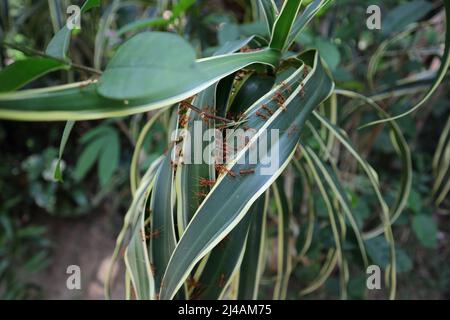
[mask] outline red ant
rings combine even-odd
[[[286,109],[284,105],[285,101],[285,99],[283,95],[279,92],[276,92],[273,98],[271,99],[276,102],[277,102],[278,106],[284,110],[282,111],[286,111]]]
[[[225,283],[225,274],[223,273],[221,273],[219,279],[219,287],[222,288],[224,287]]]
[[[235,151],[239,151],[234,147],[232,148],[228,143],[224,142],[223,145],[223,152],[228,154],[228,150],[233,149]]]
[[[183,101],[180,104],[179,108],[177,112],[178,115],[183,115],[187,113],[188,109],[187,105],[186,107],[187,102]]]
[[[266,121],[266,120],[270,119],[265,115],[260,112],[261,111],[256,111],[256,116],[257,116]]]
[[[276,92],[273,98],[273,100],[280,104],[284,104],[285,100],[284,96],[279,92]]]
[[[144,231],[142,230],[140,230],[141,240],[143,242],[145,242],[147,238],[147,237]]]
[[[186,127],[188,123],[189,120],[187,115],[185,114],[184,114],[180,116],[179,121],[179,125],[182,127]]]
[[[231,170],[227,169],[224,165],[218,164],[215,165],[216,169],[219,173],[220,174],[228,174],[233,177],[235,177],[237,176],[236,173]]]
[[[293,124],[294,125],[291,125],[288,131],[288,136],[291,137],[295,132],[299,131],[299,129],[297,125]]]
[[[205,198],[208,194],[204,192],[197,192],[196,195],[198,198]]]
[[[161,233],[159,230],[156,230],[147,234],[142,230],[140,230],[140,233],[142,242],[144,242],[148,239],[155,238],[159,237]]]
[[[302,98],[306,95],[305,94],[304,84],[301,85],[300,95]]]
[[[288,93],[291,93],[292,91],[292,87],[285,82],[283,81],[282,80],[281,85],[284,89],[285,88]]]
[[[187,286],[189,290],[192,289],[194,289],[200,286],[200,283],[198,281],[197,282],[193,276],[191,276],[187,279],[186,283],[187,281]]]
[[[187,98],[186,100],[181,101],[179,107],[178,114],[182,114],[187,112],[188,108],[188,105],[190,105],[190,103]]]
[[[209,186],[209,187],[213,186],[216,182],[215,180],[209,180],[202,177],[200,177],[199,182],[200,186]]]
[[[225,245],[229,239],[229,236],[228,235],[225,237],[219,242],[218,247],[220,248],[224,248],[225,246]]]
[[[261,108],[265,110],[270,114],[268,115],[273,115],[274,113],[266,104],[262,104]]]
[[[172,160],[171,160],[170,164],[172,168],[172,169],[176,170],[178,165],[177,163]]]
[[[242,169],[238,172],[242,175],[253,174],[255,173],[255,169]]]
[[[309,72],[306,66],[305,66],[303,72],[304,79],[305,78],[308,76]]]
[[[199,298],[202,293],[206,290],[206,287],[204,286],[198,285],[194,290],[194,291],[191,296],[191,300],[195,300]]]
[[[97,82],[97,80],[96,79],[92,80],[94,79],[89,79],[87,80],[83,81],[85,82],[80,83],[79,88],[82,89],[88,86],[93,83]]]
[[[184,138],[184,137],[180,135],[181,136],[176,137],[178,138],[176,139],[173,141],[171,141],[175,144],[178,144],[182,142]]]
[[[207,106],[203,108],[201,113],[200,114],[201,119],[206,123],[207,123],[212,119],[211,116],[215,114],[215,110],[209,110],[211,109]]]

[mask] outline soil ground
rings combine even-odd
[[[52,261],[51,265],[47,268],[33,276],[32,282],[41,288],[44,299],[104,299],[103,288],[106,273],[108,269],[111,256],[114,249],[115,241],[120,223],[116,217],[121,217],[115,212],[113,213],[92,213],[84,218],[71,219],[45,218],[45,224],[48,229],[48,235],[53,244]],[[118,265],[115,271],[114,286],[112,292],[112,299],[124,299],[124,265]],[[66,273],[68,265],[76,265],[80,267],[81,275],[81,289],[69,290],[66,285],[67,278],[71,275]]]

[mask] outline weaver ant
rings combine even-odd
[[[291,93],[292,91],[292,87],[285,82],[283,81],[282,80],[281,85],[284,89],[285,88],[288,93]]]
[[[254,174],[255,173],[255,169],[242,169],[238,172],[242,175]]]
[[[200,186],[204,186],[202,187],[208,186],[210,187],[214,185],[217,182],[214,180],[209,180],[202,177],[201,178],[200,176],[199,181]]]
[[[261,49],[253,49],[247,46],[245,46],[239,50],[241,51],[239,52],[245,53],[258,51]]]
[[[291,137],[295,132],[299,131],[299,129],[297,125],[293,124],[289,127],[288,132],[288,136]]]
[[[268,112],[269,115],[273,115],[274,113],[266,104],[262,104],[261,109],[262,109]]]
[[[306,95],[305,94],[304,84],[301,85],[300,95],[302,98]]]
[[[170,165],[172,168],[172,169],[176,170],[178,165],[178,163],[174,162],[176,161],[171,160]]]
[[[228,241],[229,240],[229,236],[228,235],[225,237],[219,242],[218,247],[219,248],[223,249]]]
[[[285,100],[284,96],[279,92],[276,92],[273,98],[273,100],[280,104],[284,104]]]
[[[200,286],[200,283],[196,280],[195,279],[193,276],[190,276],[186,281],[188,289],[191,290],[189,289],[194,289]]]
[[[88,86],[93,83],[97,82],[97,80],[87,79],[89,80],[87,80],[83,82],[79,85],[79,88],[82,89]]]
[[[270,119],[265,115],[260,112],[261,111],[256,111],[255,115],[261,118],[261,119],[266,121],[266,120]]]
[[[195,286],[193,293],[191,295],[191,300],[195,300],[199,298],[202,293],[206,290],[206,287],[202,285],[198,284],[196,288]]]
[[[309,72],[306,66],[305,66],[303,72],[304,79],[305,78],[308,76]]]
[[[147,239],[158,238],[161,234],[160,230],[157,230],[150,232],[147,234],[143,231],[141,229],[141,233],[142,241],[145,241]]]
[[[220,164],[216,164],[215,167],[219,174],[228,174],[233,177],[235,177],[237,176],[236,173],[231,170],[227,169],[226,166]]]
[[[201,198],[205,198],[208,194],[204,192],[197,192],[196,195],[199,199]]]
[[[221,273],[219,279],[219,287],[222,288],[224,287],[225,283],[225,274],[223,273]]]
[[[187,115],[185,114],[184,114],[180,116],[179,121],[179,125],[182,127],[186,127],[188,123],[189,120]]]
[[[285,99],[283,95],[279,92],[276,92],[273,98],[271,99],[274,101],[278,104],[279,107],[283,109],[283,111],[286,111],[286,109],[284,105],[285,101]]]

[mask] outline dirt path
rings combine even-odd
[[[85,218],[77,219],[65,219],[45,217],[44,221],[48,228],[48,235],[53,244],[52,263],[48,268],[32,277],[32,282],[41,287],[44,299],[104,299],[103,286],[110,259],[115,243],[115,238],[118,232],[117,227],[121,222],[119,213],[92,213]],[[80,267],[81,275],[81,289],[69,290],[65,284],[69,276],[66,272],[68,265],[76,265]],[[124,299],[124,277],[123,267],[121,263],[117,269],[112,295],[112,299]]]

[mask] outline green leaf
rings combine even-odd
[[[340,63],[341,57],[338,47],[333,43],[327,40],[321,39],[323,38],[318,38],[315,42],[316,47],[319,51],[322,57],[325,61],[330,69],[334,71]]]
[[[249,126],[256,129],[257,133],[226,169],[238,173],[244,169],[248,169],[248,165],[244,159],[249,156],[250,151],[263,137],[263,133],[276,129],[280,130],[280,136],[278,142],[274,145],[268,144],[268,155],[271,151],[271,146],[279,146],[279,161],[272,175],[264,174],[264,167],[260,162],[254,166],[255,174],[245,175],[234,178],[229,175],[222,175],[199,209],[183,234],[172,256],[165,272],[161,293],[161,299],[171,299],[190,273],[195,264],[209,252],[243,219],[253,203],[257,200],[281,173],[288,163],[296,149],[300,135],[300,130],[288,130],[293,126],[302,128],[306,119],[317,105],[330,95],[334,85],[320,63],[320,59],[316,52],[308,52],[303,57],[313,68],[306,79],[302,82],[303,67],[297,71],[282,84],[276,87],[251,107],[245,115]],[[275,109],[274,113],[265,123],[256,114],[263,103]],[[273,99],[274,94],[278,92],[286,94],[290,92],[286,97],[286,107],[284,112]],[[301,88],[300,83],[304,83],[305,98],[300,97]],[[286,85],[291,86],[290,90]]]
[[[278,10],[273,0],[258,0],[258,3],[262,12],[263,17],[268,30],[268,34],[271,34],[276,18],[278,14]]]
[[[17,61],[9,65],[0,72],[0,92],[5,92],[17,90],[34,80],[47,74],[54,71],[68,68],[67,64],[63,62],[48,58],[29,58]]]
[[[444,1],[445,10],[446,14],[446,22],[445,43],[445,47],[443,55],[441,59],[441,64],[439,69],[437,72],[436,77],[432,85],[423,97],[412,107],[407,111],[401,114],[381,120],[375,121],[365,125],[364,127],[366,127],[385,122],[398,119],[410,114],[422,107],[433,95],[445,77],[447,71],[450,65],[450,7],[450,1]]]
[[[104,143],[101,154],[99,155],[98,170],[100,184],[103,188],[108,183],[117,169],[119,165],[120,153],[120,143],[118,135],[115,130],[111,130],[110,134],[105,138]]]
[[[257,73],[253,73],[247,78],[243,81],[234,97],[231,105],[228,111],[233,115],[236,116],[243,112],[254,103],[270,90],[273,86],[275,82],[275,78],[270,76],[265,75],[261,75]]]
[[[60,59],[66,59],[71,37],[72,30],[68,29],[66,25],[56,33],[47,46],[45,53],[50,56]],[[100,6],[100,0],[86,0],[83,5],[81,9],[81,13],[87,12],[93,8]]]
[[[181,0],[173,7],[172,14],[173,14],[172,19],[178,18],[181,14],[185,12],[192,6],[196,3],[196,0]]]
[[[150,165],[137,188],[133,196],[132,202],[125,216],[123,226],[117,238],[116,244],[108,271],[106,276],[105,287],[105,296],[108,300],[110,296],[110,285],[114,267],[124,244],[125,238],[131,229],[131,239],[125,252],[125,263],[138,299],[150,299],[155,297],[155,288],[153,275],[151,269],[150,261],[147,244],[143,236],[145,233],[145,225],[144,220],[146,216],[145,210],[149,195],[153,188],[156,174],[162,160],[161,156]]]
[[[65,26],[59,30],[51,40],[47,46],[45,53],[50,56],[60,59],[67,59],[67,52],[69,47],[71,35],[72,30],[69,29]]]
[[[112,69],[102,86],[103,91],[116,98],[139,94],[147,95],[146,97],[132,100],[114,100],[103,97],[97,93],[98,83],[82,82],[69,85],[33,90],[29,90],[18,93],[0,94],[0,118],[34,121],[98,119],[107,117],[122,116],[144,112],[168,106],[194,95],[210,86],[219,80],[250,64],[259,63],[272,65],[276,64],[280,54],[268,48],[257,52],[230,54],[197,60],[196,68],[200,72],[190,78],[186,75],[180,78],[178,73],[170,67],[166,70],[160,66],[156,66],[156,73],[138,68],[142,61],[135,61],[137,68]],[[167,33],[143,33],[130,40],[143,38],[147,41],[152,39],[161,38],[162,43],[172,42],[174,36]],[[154,42],[141,46],[147,51],[141,54],[145,61],[149,56],[148,51],[152,51]],[[163,85],[163,78],[167,71],[174,77],[170,82]],[[152,87],[141,77],[154,79],[149,83],[159,82],[158,86]],[[129,52],[127,42],[123,47],[127,56],[135,53]],[[153,57],[154,61],[161,62],[166,55]],[[178,37],[177,43],[183,42],[181,46],[185,48],[186,44]],[[169,48],[174,52],[180,52],[179,48]],[[140,47],[139,42],[131,45]],[[133,86],[138,85],[137,89]]]
[[[181,233],[191,219],[203,199],[197,195],[205,190],[199,186],[199,182],[201,178],[209,180],[215,180],[215,172],[214,165],[210,165],[213,161],[199,164],[180,164],[177,171],[178,209],[178,227]],[[203,91],[194,99],[192,103],[200,108],[207,107],[212,110],[217,109],[216,103],[218,92],[219,83],[216,83]],[[216,51],[213,55],[227,54],[238,50],[247,44],[252,38],[242,41],[227,43]],[[203,134],[214,126],[214,121],[203,121],[198,113],[192,112],[187,113],[190,122],[201,120],[201,132]],[[191,153],[196,147],[198,141],[194,141],[194,139],[186,139],[183,143],[183,154]],[[189,137],[194,137],[194,126],[188,126]],[[202,150],[209,146],[210,141],[202,141]],[[225,92],[229,94],[231,87]]]
[[[104,138],[95,140],[91,143],[84,149],[79,158],[76,165],[74,174],[77,181],[81,181],[92,167],[95,163],[104,145]]]
[[[298,17],[294,23],[287,42],[285,48],[288,49],[293,43],[301,34],[304,29],[313,18],[327,5],[332,1],[330,0],[315,0],[309,4],[303,12],[301,16]]]
[[[195,61],[195,51],[185,40],[174,34],[158,32],[146,32],[137,35],[121,46],[108,65],[99,82],[98,92],[105,97],[115,99],[121,99],[154,98],[164,96],[175,96],[183,92],[191,90],[200,85],[205,89],[204,83],[214,82],[227,75],[241,68],[242,64],[238,63],[237,68],[233,66],[231,57],[241,60],[245,60],[249,63],[264,62],[257,59],[258,55],[240,54],[229,55],[230,59],[223,59],[216,57]],[[225,60],[221,66],[221,60]]]
[[[166,26],[169,22],[170,21],[163,18],[157,17],[151,17],[153,18],[140,19],[142,20],[135,21],[124,26],[117,31],[117,35],[118,37],[128,32],[135,31],[146,28],[161,26]]]
[[[450,190],[450,180],[449,176],[450,166],[450,116],[449,116],[445,127],[441,134],[438,145],[436,149],[435,154],[433,160],[433,174],[435,178],[432,191],[434,196],[436,197],[436,205],[440,205],[445,199]]]
[[[171,166],[172,151],[167,155],[163,160],[157,174],[154,187],[156,191],[152,193],[150,206],[151,214],[150,248],[151,258],[154,268],[155,289],[160,289],[162,276],[172,253],[175,247],[176,242],[175,235],[175,227],[173,210],[174,205],[173,170]]]
[[[417,237],[422,244],[424,246],[428,248],[435,248],[437,244],[437,235],[438,231],[437,224],[431,216],[420,214],[414,216],[412,222],[412,227]]]
[[[379,266],[384,269],[389,265],[390,259],[390,251],[389,246],[384,237],[380,236],[369,240],[366,243],[367,252],[373,263]],[[398,273],[407,272],[412,269],[412,262],[408,255],[400,248],[396,248],[396,255],[397,269]]]
[[[267,191],[266,194],[258,199],[253,206],[249,215],[252,215],[252,220],[250,224],[249,232],[245,248],[245,253],[241,264],[239,276],[238,297],[239,300],[255,300],[258,298],[259,286],[265,263],[264,259],[264,255],[266,232],[266,220],[269,196]]]
[[[399,156],[402,164],[402,168],[400,184],[400,189],[396,197],[396,201],[391,207],[387,216],[387,205],[384,200],[378,187],[379,183],[375,172],[350,144],[347,138],[340,133],[340,130],[325,121],[323,123],[358,161],[366,173],[369,178],[381,207],[383,215],[381,219],[383,223],[379,226],[370,231],[364,233],[363,236],[366,239],[373,238],[381,234],[395,222],[401,214],[407,204],[412,184],[412,163],[410,150],[406,140],[398,124],[390,119],[387,123],[390,129],[392,143],[396,152]],[[344,90],[336,89],[334,93],[354,99],[359,99],[363,101],[377,112],[382,119],[388,118],[388,114],[373,100],[360,94]],[[322,121],[321,117],[317,118]]]
[[[256,213],[253,211],[262,197],[253,205],[248,215],[239,222],[235,229],[214,248],[207,258],[207,261],[196,286],[193,291],[191,297],[195,299],[206,300],[217,300],[221,298],[236,271],[237,271],[243,257],[250,223],[251,220]]]
[[[433,9],[433,5],[429,2],[422,0],[417,0],[413,1],[409,1],[398,6],[390,11],[384,19],[382,27],[382,32],[384,35],[388,35],[392,33],[401,31],[410,24],[417,21],[429,13]]]
[[[61,140],[59,149],[59,153],[57,162],[54,173],[54,180],[62,182],[61,162],[65,147],[69,138],[71,132],[75,123],[74,121],[68,121],[65,126]]]
[[[174,6],[172,12],[172,16],[168,19],[160,17],[152,17],[139,20],[127,24],[118,30],[116,34],[117,36],[121,36],[125,33],[133,31],[137,31],[141,29],[155,27],[159,27],[166,26],[174,22],[180,15],[186,11],[193,5],[196,3],[196,0],[181,0]]]
[[[322,181],[326,181],[329,187],[330,193],[332,192],[340,205],[346,216],[352,228],[359,246],[363,260],[364,264],[367,265],[367,259],[366,252],[360,231],[359,232],[358,226],[354,217],[355,214],[351,211],[350,206],[347,195],[335,172],[325,165],[315,153],[308,146],[305,150],[314,162],[317,169],[316,170],[320,172],[320,176]]]
[[[230,23],[225,23],[221,25],[217,33],[217,36],[219,44],[222,45],[228,42],[237,40],[240,36],[240,32],[239,27],[237,24],[228,22]]]
[[[215,180],[215,176],[211,174],[211,165],[213,169],[214,166],[202,161],[201,164],[190,163],[182,164],[177,172],[180,192],[179,197],[179,206],[178,219],[179,227],[183,231],[197,210],[203,199],[199,194],[207,191],[206,188],[200,186],[200,179]],[[186,139],[183,143],[183,153],[187,155],[189,149],[191,157],[195,157],[196,149],[199,143],[193,139],[194,135],[194,130],[201,130],[203,136],[207,130],[211,128],[211,124],[202,121],[199,114],[194,112],[190,112],[189,117],[189,121],[201,121],[197,125],[197,129],[193,126],[189,126],[188,130],[191,139]],[[208,106],[214,109],[214,103],[215,87],[210,87],[199,94],[198,98],[194,100],[194,104],[201,106]],[[208,141],[202,141],[201,150],[204,150],[211,143]],[[199,124],[201,122],[201,128]]]
[[[99,0],[86,0],[81,8],[81,12],[84,13],[85,13],[92,9],[92,8],[99,7],[100,7],[101,1]]]
[[[286,0],[283,4],[281,11],[276,20],[274,24],[269,47],[281,51],[285,46],[293,25],[298,12],[301,6],[302,0]]]
[[[284,193],[283,177],[280,177],[272,186],[274,193],[276,206],[278,213],[278,234],[277,238],[278,244],[277,251],[278,255],[277,260],[277,274],[273,298],[276,300],[285,300],[286,298],[289,280],[292,269],[292,261],[290,253],[289,242],[290,236],[289,232],[290,222],[290,217],[292,214],[285,192]]]

